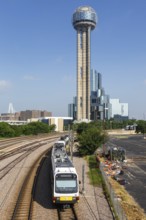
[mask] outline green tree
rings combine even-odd
[[[51,132],[55,131],[56,127],[56,125],[54,124],[50,125],[49,126],[49,132]]]
[[[27,124],[24,129],[24,134],[27,135],[36,135],[42,133],[48,133],[49,131],[49,125],[42,122],[30,122],[32,123]]]
[[[19,125],[11,125],[11,129],[12,128],[14,132],[16,137],[21,136],[23,133],[24,128],[23,127],[25,126],[21,125],[17,126]]]
[[[85,122],[81,122],[83,123],[78,123],[76,129],[77,134],[80,134],[78,135],[82,134],[82,132],[86,130],[88,128],[89,124]]]
[[[15,132],[14,131],[9,124],[4,122],[0,122],[0,137],[14,137],[15,136]]]
[[[105,132],[101,132],[101,130],[97,128],[90,126],[88,127],[90,128],[85,129],[82,133],[78,135],[79,146],[78,149],[80,154],[83,155],[90,155],[94,154],[94,153],[98,147],[99,147],[104,143],[107,141],[108,137],[106,133]]]
[[[146,121],[142,120],[139,120],[135,123],[137,124],[136,129],[136,133],[140,133],[145,134],[146,132]]]
[[[23,135],[35,135],[43,133],[48,133],[54,131],[55,131],[56,124],[55,126],[54,124],[49,126],[49,125],[42,122],[32,122],[28,124],[24,125],[9,125],[8,123],[2,122],[0,124],[0,137],[11,137]]]

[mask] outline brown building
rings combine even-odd
[[[15,112],[17,113],[2,113],[0,116],[0,120],[3,121],[11,120],[12,121],[16,121],[20,120],[20,112]]]
[[[20,120],[24,121],[28,121],[26,120],[33,118],[48,117],[52,116],[52,112],[37,110],[27,110],[25,111],[21,111],[20,114]]]

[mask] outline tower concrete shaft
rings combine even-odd
[[[77,120],[81,120],[86,119],[90,120],[90,62],[90,39],[91,31],[95,28],[97,20],[97,17],[95,11],[90,7],[88,6],[78,7],[77,9],[73,15],[73,25],[77,32]]]
[[[90,26],[86,27],[80,28],[77,30],[77,120],[86,119],[90,120],[90,28],[91,30]]]

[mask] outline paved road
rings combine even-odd
[[[125,186],[126,190],[132,195],[140,206],[144,209],[144,210],[146,214],[146,140],[145,138],[144,140],[142,135],[135,135],[131,136],[125,136],[118,138],[116,136],[111,138],[110,142],[118,146],[123,147],[126,151],[127,160],[128,159],[133,159],[134,163],[130,163],[127,170],[125,174],[125,176],[127,183]]]

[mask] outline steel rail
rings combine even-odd
[[[11,220],[24,219],[30,219],[32,209],[31,208],[33,200],[32,197],[32,191],[34,183],[35,176],[38,175],[37,172],[37,170],[39,166],[40,162],[45,154],[48,152],[48,149],[47,149],[40,155],[39,156],[35,161],[31,167],[30,170],[27,175],[24,181],[20,191],[19,194],[11,219]]]
[[[79,219],[77,215],[76,211],[73,205],[72,205],[68,208],[57,207],[58,215],[59,220],[66,220],[70,219],[77,220]]]
[[[2,160],[10,156],[12,156],[17,153],[20,153],[22,149],[27,147],[31,145],[30,144],[40,143],[42,141],[49,141],[47,140],[53,139],[59,137],[58,135],[56,136],[55,136],[43,138],[39,140],[33,140],[33,142],[28,143],[17,147],[9,150],[10,151],[4,152],[2,153],[4,154],[0,155],[0,160]]]
[[[20,162],[34,151],[46,144],[47,143],[37,143],[37,145],[32,146],[31,145],[30,143],[29,146],[31,147],[26,150],[25,151],[24,153],[9,163],[2,168],[0,170],[0,180],[5,177],[8,172],[16,166],[16,164],[18,164]],[[50,142],[51,144],[52,140],[50,140]]]

